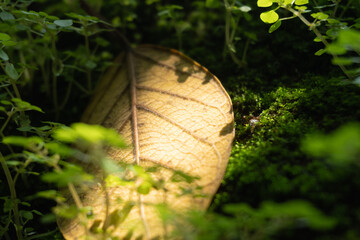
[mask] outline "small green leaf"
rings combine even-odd
[[[321,49],[316,52],[315,53],[316,56],[320,56],[326,52],[326,50],[325,49]]]
[[[17,98],[12,98],[11,100],[15,103],[17,107],[24,111],[32,110],[44,113],[41,108],[38,107],[30,104],[30,103]]]
[[[42,143],[43,141],[43,139],[39,137],[34,136],[30,137],[14,136],[8,136],[3,138],[3,143],[8,144],[25,147],[33,146],[31,145]]]
[[[60,187],[66,186],[69,183],[77,184],[86,182],[90,182],[95,178],[91,175],[87,173],[79,166],[71,164],[66,164],[64,169],[60,172],[59,171],[49,172],[42,175],[42,180],[46,182],[53,183],[57,184]]]
[[[102,229],[101,227],[102,221],[99,219],[98,219],[94,221],[89,229],[90,232],[96,234],[102,233]],[[118,210],[113,210],[115,211],[119,210],[117,209]],[[111,214],[110,215],[111,217]]]
[[[316,37],[316,39],[315,37],[313,41],[316,42],[321,42],[322,40],[318,37]],[[325,36],[322,37],[325,39]]]
[[[10,212],[12,210],[13,202],[12,202],[13,200],[8,199],[10,198],[6,198],[4,199],[5,201],[3,205],[3,212]],[[16,201],[17,202],[19,202],[17,198]]]
[[[328,19],[329,15],[326,14],[321,12],[317,12],[319,13],[315,13],[311,14],[312,17],[319,20],[324,20]]]
[[[271,33],[278,29],[281,25],[281,20],[278,20],[277,22],[270,26],[269,31],[269,33]]]
[[[104,39],[105,38],[97,37],[95,40],[95,42],[99,45],[103,47],[105,47],[109,46],[110,42]]]
[[[4,33],[0,33],[0,41],[7,41],[11,39],[11,38],[8,34]]]
[[[338,41],[337,39],[338,44],[343,45],[341,46],[346,46],[347,48],[351,48],[356,51],[360,51],[360,31],[358,31],[350,29],[345,29],[347,30],[342,30],[339,32]]]
[[[345,54],[347,52],[346,48],[338,44],[332,43],[334,44],[331,44],[326,47],[326,51],[331,54],[340,55]]]
[[[274,10],[269,10],[271,11],[264,12],[260,14],[260,19],[265,23],[275,23],[277,20],[278,22],[279,16]]]
[[[292,5],[294,0],[282,0],[284,5]]]
[[[3,41],[2,43],[3,45],[8,47],[13,46],[15,46],[17,43],[14,41],[10,41],[12,40],[8,41]]]
[[[137,189],[137,192],[141,194],[144,194],[145,195],[149,193],[152,187],[152,184],[150,182],[146,181],[144,181],[144,183],[143,181]]]
[[[54,208],[53,209],[56,215],[57,215],[64,218],[74,218],[80,213],[82,209],[79,208],[74,205],[69,205],[71,206],[66,205],[64,206],[58,206]]]
[[[309,3],[309,1],[307,0],[295,0],[295,4],[298,5],[304,5]]]
[[[339,20],[331,18],[329,18],[327,19],[328,23],[333,24],[340,24],[341,22]]]
[[[121,178],[115,175],[111,174],[109,174],[106,178],[105,180],[106,186],[111,187],[123,186],[134,187],[135,183],[134,181],[128,181],[124,180]]]
[[[306,6],[295,6],[295,9],[300,10],[298,11],[303,12],[308,8]]]
[[[35,196],[38,197],[50,199],[52,199],[56,201],[61,202],[65,200],[65,198],[60,195],[58,191],[54,190],[47,190],[43,191],[37,192]]]
[[[0,19],[4,21],[13,20],[15,19],[13,15],[12,14],[8,12],[2,11],[0,14]]]
[[[58,20],[59,18],[55,16],[48,15],[47,13],[41,11],[38,13],[41,17],[42,16],[50,20]]]
[[[53,136],[54,139],[64,142],[68,143],[72,143],[76,141],[78,139],[78,135],[76,133],[72,128],[65,126],[61,126],[61,127],[55,130]]]
[[[50,165],[58,160],[59,159],[46,158],[42,156],[39,154],[35,154],[31,152],[25,151],[23,151],[24,155],[28,158],[33,162],[37,162],[42,164],[51,163],[48,165]]]
[[[15,68],[13,64],[9,63],[7,63],[5,67],[5,71],[6,73],[11,79],[16,80],[19,78],[19,75]]]
[[[71,19],[67,19],[65,20],[56,20],[55,19],[54,24],[61,27],[68,27],[73,25],[73,21]]]
[[[4,105],[13,105],[10,101],[6,100],[1,100],[0,103]]]
[[[37,215],[42,216],[44,215],[40,212],[36,210],[31,210],[31,212],[36,214]]]
[[[33,218],[33,213],[30,211],[28,211],[20,210],[20,215],[27,220],[32,220]]]
[[[73,13],[67,13],[66,15],[72,18],[73,18],[77,19],[81,21],[85,21],[98,22],[99,20],[98,18],[91,16],[84,16],[79,14]]]
[[[216,8],[220,6],[220,1],[218,0],[206,0],[205,5],[206,7],[211,8]]]
[[[271,0],[258,0],[257,2],[257,6],[260,7],[269,7],[273,5],[273,1]]]
[[[236,52],[235,46],[231,43],[229,43],[228,46],[229,50],[233,52],[233,53],[237,53]]]
[[[170,182],[184,182],[191,183],[200,178],[198,177],[196,177],[188,175],[180,171],[175,171],[173,175],[170,180],[172,181]]]
[[[87,62],[86,60],[85,67],[88,69],[94,69],[97,65],[94,61],[88,60]]]
[[[354,63],[358,63],[360,62],[360,58],[352,57],[337,57],[332,59],[332,63],[338,65],[350,65]]]
[[[51,143],[46,143],[45,146],[51,153],[56,153],[64,157],[68,157],[76,153],[76,150],[75,150],[71,148],[66,145],[59,143],[53,142],[49,142]]]
[[[23,162],[17,161],[15,161],[7,160],[6,163],[8,166],[17,166],[21,164]]]
[[[109,224],[111,226],[117,227],[118,226],[125,221],[130,212],[134,206],[135,205],[131,202],[127,202],[123,208],[114,210],[109,216],[110,221]]]
[[[0,58],[5,61],[8,61],[9,59],[8,55],[1,49],[0,50]]]

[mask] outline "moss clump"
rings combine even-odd
[[[319,237],[330,237],[328,239],[335,239],[336,237],[348,235],[360,237],[360,232],[357,226],[360,214],[360,202],[354,200],[354,192],[360,189],[359,165],[349,164],[339,166],[330,162],[323,156],[310,156],[302,149],[302,142],[306,135],[316,132],[328,133],[347,122],[360,121],[360,111],[358,107],[360,102],[360,89],[353,85],[342,85],[337,82],[317,77],[310,77],[292,87],[280,87],[265,94],[257,93],[245,87],[232,94],[234,103],[236,122],[236,136],[232,153],[222,187],[214,200],[212,208],[220,212],[223,204],[244,202],[254,207],[260,206],[263,201],[269,200],[279,202],[284,202],[296,199],[303,199],[309,201],[326,214],[337,219],[339,223],[330,231],[310,232]],[[293,228],[290,232],[284,231],[279,235],[305,237],[306,231],[302,230],[300,236]]]

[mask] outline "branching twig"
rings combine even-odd
[[[5,159],[1,153],[0,151],[0,163],[3,169],[8,183],[12,205],[12,209],[14,216],[14,218],[16,233],[18,240],[22,240],[23,238],[22,229],[22,225],[21,225],[19,212],[17,198],[15,186],[15,184],[11,175],[11,173],[6,163]]]
[[[326,47],[330,46],[329,45],[329,44],[317,28],[315,24],[309,22],[301,13],[302,12],[297,11],[291,7],[281,6],[284,8],[288,10],[294,14],[296,16],[306,25],[310,28]],[[348,79],[352,79],[352,75],[351,77],[348,73],[348,70],[341,64],[337,64],[346,76]],[[333,59],[338,59],[338,56],[334,54],[330,54],[335,58]]]
[[[129,42],[125,36],[119,31],[117,29],[110,25],[106,24],[100,22],[101,26],[107,29],[113,30],[114,31],[110,32],[112,35],[118,39],[120,38],[120,39],[124,44],[124,46],[127,51],[131,51],[131,46]],[[90,15],[96,17],[104,22],[107,22],[105,18],[91,8],[84,0],[80,0],[80,2],[82,9]]]

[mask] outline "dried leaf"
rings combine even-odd
[[[124,56],[120,56],[102,80],[92,101],[83,115],[83,121],[92,124],[99,124],[115,129],[120,132],[133,148],[122,150],[110,149],[108,153],[113,158],[118,161],[137,164],[145,168],[159,166],[158,171],[150,174],[155,181],[163,179],[166,190],[153,188],[145,195],[130,189],[126,186],[119,186],[109,187],[110,203],[109,213],[125,207],[128,202],[136,202],[126,219],[122,222],[120,227],[111,230],[122,239],[129,231],[134,230],[132,239],[143,235],[153,238],[164,234],[164,227],[159,218],[155,205],[165,203],[176,210],[186,211],[191,208],[206,209],[218,188],[223,177],[231,149],[231,145],[234,135],[234,121],[231,100],[217,78],[202,66],[177,51],[154,46],[141,46]],[[105,216],[105,202],[104,193],[99,189],[95,189],[84,194],[83,202],[85,206],[90,205],[98,219]],[[59,220],[59,227],[67,239],[73,239],[84,235],[83,229],[76,220],[68,221]],[[185,181],[171,181],[172,177],[180,172],[184,173]],[[193,181],[186,181],[186,175],[196,177]],[[119,204],[118,197],[123,200]],[[197,189],[202,189],[200,195]],[[90,220],[89,227],[93,224]]]

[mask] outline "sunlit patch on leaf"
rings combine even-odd
[[[271,0],[258,0],[257,2],[257,6],[260,7],[269,7],[273,5],[273,1]]]
[[[264,12],[260,14],[260,18],[263,22],[271,24],[271,23],[275,23],[277,20],[278,22],[279,16],[274,10],[269,10],[271,11]]]
[[[295,4],[298,5],[304,5],[309,3],[309,0],[295,0]]]

